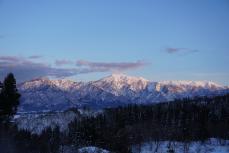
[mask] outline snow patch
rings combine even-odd
[[[110,153],[110,152],[104,149],[92,146],[87,146],[89,147],[85,147],[78,149],[78,152],[80,153]]]

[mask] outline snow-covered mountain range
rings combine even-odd
[[[148,104],[152,103],[169,101],[173,100],[187,97],[204,96],[211,96],[224,94],[229,92],[229,88],[224,86],[219,85],[215,83],[206,81],[170,81],[156,82],[150,81],[140,77],[134,77],[128,76],[121,74],[113,74],[113,75],[106,77],[96,81],[86,82],[76,82],[68,80],[60,80],[38,79],[28,81],[18,85],[19,91],[22,96],[20,100],[21,104],[20,103],[19,111],[34,111],[57,110],[63,110],[67,109],[71,107],[79,107],[88,106],[97,108],[106,107],[111,107],[133,103],[140,104]]]

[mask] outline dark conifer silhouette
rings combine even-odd
[[[18,105],[19,105],[19,101],[20,95],[18,92],[16,85],[16,79],[14,77],[13,73],[9,73],[5,79],[3,83],[0,95],[0,121],[6,120],[5,121],[9,120],[15,113],[16,113]]]

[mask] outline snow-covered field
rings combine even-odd
[[[60,153],[112,153],[109,151],[95,146],[91,146],[83,147],[78,149],[73,146],[64,146],[62,147],[64,148],[60,149]]]
[[[137,145],[132,147],[132,153],[171,153],[167,151],[170,145],[170,149],[174,150],[174,153],[229,153],[229,140],[219,140],[212,138],[205,142],[192,142],[188,143],[174,142],[163,141],[157,142],[147,142],[140,145]],[[74,152],[83,153],[110,153],[110,151],[100,148],[93,146],[89,146],[78,149],[76,149],[73,147],[69,147],[65,146],[64,152],[69,153],[76,153]]]
[[[182,142],[170,142],[166,141],[158,142],[147,142],[140,145],[133,146],[132,148],[132,152],[135,153],[167,153],[169,147],[169,145],[171,149],[174,150],[174,153],[229,153],[229,140],[221,140],[221,141],[212,138],[205,142],[204,143],[200,142],[180,143]]]

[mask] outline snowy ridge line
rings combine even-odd
[[[45,111],[45,110],[56,111],[65,110],[72,107],[76,107],[80,108],[87,106],[96,108],[113,107],[121,105],[132,104],[148,104],[161,102],[172,101],[175,99],[189,98],[205,96],[211,97],[212,96],[222,95],[228,93],[229,93],[229,88],[218,84],[213,82],[205,81],[166,81],[156,82],[150,81],[141,77],[135,77],[119,74],[113,74],[113,75],[106,77],[96,81],[91,81],[86,83],[80,82],[76,82],[68,80],[50,80],[46,78],[37,79],[29,81],[23,83],[18,86],[20,92],[22,96],[20,100],[21,104],[19,108],[19,112]]]

